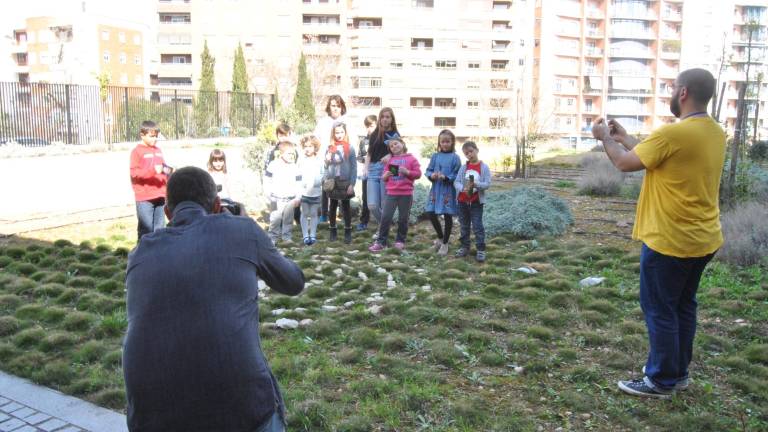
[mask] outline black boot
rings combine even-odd
[[[330,232],[329,239],[331,241],[336,241],[337,239],[337,229],[335,226],[331,226],[330,228],[329,226],[329,234]]]
[[[346,244],[350,244],[352,241],[352,228],[350,227],[345,227],[344,232],[344,243]]]

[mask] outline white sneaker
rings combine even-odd
[[[448,253],[448,244],[441,243],[438,250],[437,254],[441,256],[446,256]]]

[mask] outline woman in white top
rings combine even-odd
[[[319,138],[321,145],[318,154],[324,155],[330,144],[331,131],[334,123],[341,122],[347,123],[345,117],[347,110],[345,102],[339,94],[329,96],[325,110],[327,116],[318,121],[313,135]],[[327,222],[327,217],[329,200],[327,194],[323,190],[321,201],[321,211],[320,222]],[[352,131],[348,131],[348,135],[350,139],[357,139],[357,135]],[[357,142],[349,142],[350,146],[357,146]]]

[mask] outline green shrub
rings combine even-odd
[[[518,238],[528,239],[543,235],[560,235],[564,233],[567,227],[573,223],[573,217],[565,201],[536,187],[521,187],[505,191],[489,194],[484,212],[484,222],[486,235],[492,236],[509,233]]]
[[[739,266],[748,266],[767,262],[768,252],[768,227],[765,223],[765,218],[768,213],[768,203],[751,202],[737,206],[734,210],[722,214],[722,227],[723,235],[727,240],[722,246],[717,255],[720,260]]]
[[[753,161],[758,162],[762,162],[768,160],[768,141],[757,141],[752,144],[749,148],[748,152],[749,158]]]

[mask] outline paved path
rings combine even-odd
[[[125,415],[99,407],[90,403],[32,383],[28,381],[0,372],[0,432],[120,432],[127,431]]]
[[[0,208],[0,237],[81,222],[91,222],[135,215],[135,205],[128,172],[129,150],[120,151],[50,156],[7,158],[0,158],[0,187],[3,204]],[[231,147],[226,149],[233,198],[247,204],[249,209],[253,209],[258,191],[258,176],[244,167],[241,148]],[[188,148],[176,147],[163,148],[167,162],[177,167],[193,165],[205,168],[212,146]]]

